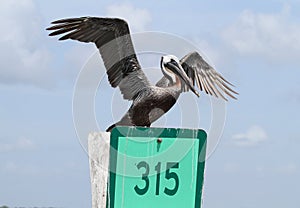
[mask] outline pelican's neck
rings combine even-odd
[[[178,98],[179,95],[182,91],[182,85],[181,80],[178,76],[174,76],[176,77],[175,80],[177,81],[173,82],[171,80],[168,86],[169,90],[170,88],[172,92],[176,94],[172,95],[177,98]]]
[[[176,86],[180,88],[181,88],[182,85],[181,80],[178,76],[174,76],[176,77],[175,80],[176,80],[174,84]]]
[[[175,80],[177,81],[173,82],[170,79],[170,82],[167,88],[169,90],[169,94],[170,92],[176,100],[177,100],[179,96],[182,91],[182,86],[181,79],[177,76],[175,76]]]

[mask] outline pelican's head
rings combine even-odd
[[[179,59],[176,56],[172,55],[165,55],[167,56],[162,56],[161,61],[161,69],[164,75],[165,76],[170,80],[172,84],[175,84],[176,82],[176,76],[180,78],[180,80],[184,82],[191,90],[194,93],[199,97],[199,94],[195,89],[189,78],[186,74],[180,63]]]

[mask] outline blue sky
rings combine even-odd
[[[146,2],[136,1],[86,1],[78,0],[71,3],[63,1],[5,0],[0,3],[1,30],[0,47],[0,125],[0,205],[39,207],[53,206],[78,208],[90,207],[91,199],[89,179],[88,158],[76,135],[73,123],[72,110],[73,89],[78,73],[86,61],[96,50],[93,45],[81,44],[72,41],[58,42],[56,38],[49,38],[45,29],[54,20],[65,17],[84,16],[119,16],[128,20],[131,30],[135,32],[150,31],[160,31],[182,36],[197,45],[223,75],[235,84],[240,95],[237,101],[230,101],[227,105],[227,118],[223,134],[216,150],[208,160],[204,193],[204,208],[227,207],[237,208],[282,207],[299,207],[300,177],[300,154],[298,150],[300,146],[299,118],[300,92],[300,17],[299,13],[300,1],[278,1],[274,0],[266,1],[181,1]],[[198,104],[203,111],[208,110],[208,96],[201,96]],[[100,110],[107,107],[101,105],[101,100],[98,96],[96,113],[99,118],[106,113]],[[177,111],[170,111],[171,118]],[[111,122],[104,120],[105,125]]]

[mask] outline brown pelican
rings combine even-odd
[[[230,97],[236,99],[234,94],[239,94],[231,89],[232,84],[227,81],[196,52],[189,53],[180,60],[176,57],[172,55],[163,56],[160,63],[161,69],[164,76],[155,86],[151,85],[141,68],[134,50],[127,22],[121,19],[113,18],[82,17],[78,18],[73,18],[63,19],[52,22],[55,25],[46,29],[54,31],[48,35],[52,36],[64,34],[59,40],[73,39],[83,42],[94,42],[99,50],[105,66],[110,84],[114,88],[119,87],[124,99],[132,100],[132,105],[120,121],[114,124],[107,129],[108,132],[115,126],[144,126],[148,127],[170,109],[175,103],[181,93],[190,90],[199,97],[199,93],[194,88],[196,84],[200,90],[208,94],[227,100],[225,94]]]

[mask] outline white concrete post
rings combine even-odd
[[[110,138],[110,133],[106,132],[100,132],[98,133],[93,133],[89,134],[88,141],[88,152],[89,156],[90,174],[91,183],[92,197],[92,208],[106,208],[107,195],[108,173],[109,160]]]

